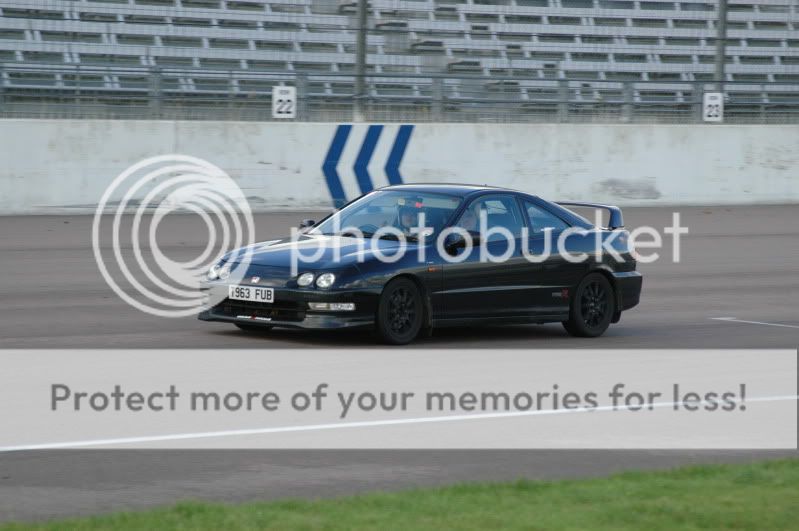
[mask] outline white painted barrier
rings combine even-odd
[[[415,126],[387,125],[181,121],[32,120],[0,120],[2,151],[0,155],[0,214],[91,212],[109,183],[128,166],[153,155],[176,153],[204,158],[228,172],[245,192],[254,210],[329,208],[335,200],[352,199],[364,190],[394,182],[458,182],[497,185],[528,191],[549,199],[602,201],[623,205],[670,204],[742,204],[799,202],[799,126],[741,125],[420,124]]]

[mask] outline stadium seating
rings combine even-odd
[[[631,83],[637,103],[695,103],[699,84],[713,80],[715,44],[715,2],[647,0],[369,0],[370,32],[368,39],[369,96],[376,100],[418,100],[443,95],[451,105],[473,100],[539,102],[557,98],[564,83],[571,99],[599,104],[625,99],[624,84]],[[303,75],[307,95],[332,101],[352,94],[355,44],[355,0],[3,0],[0,4],[0,60],[3,92],[18,90],[62,92],[75,90],[174,95],[266,95],[275,83],[295,83]],[[726,68],[730,97],[759,104],[799,98],[799,5],[766,0],[730,0]]]

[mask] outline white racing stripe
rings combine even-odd
[[[277,427],[161,435],[47,443],[0,447],[0,452],[58,449],[68,449],[99,446],[106,446],[186,440],[286,433],[390,426],[479,420],[595,412],[603,412],[625,410],[638,411],[640,406],[619,406],[588,408],[492,413],[398,419]],[[758,402],[774,402],[799,400],[799,395],[748,398],[745,403]],[[686,402],[660,402],[646,406],[653,408],[666,408],[686,405]],[[696,402],[692,401],[688,405],[711,405],[706,401]]]
[[[744,320],[738,319],[734,317],[716,317],[710,319],[714,320],[728,322],[763,325],[766,326],[781,327],[799,329],[799,325],[793,325],[777,323],[772,323],[756,321]]]

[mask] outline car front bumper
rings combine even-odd
[[[201,312],[198,316],[199,320],[270,326],[311,329],[330,329],[364,327],[373,326],[380,293],[380,290],[363,290],[328,291],[274,288],[274,303],[262,303],[239,301],[218,297],[222,301],[210,308]],[[309,308],[309,302],[326,302],[355,303],[355,311],[316,311]],[[209,289],[228,289],[223,284]]]

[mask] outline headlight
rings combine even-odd
[[[221,268],[218,273],[218,275],[219,279],[224,280],[228,278],[229,278],[231,272],[231,268],[229,264],[224,264]]]
[[[331,273],[324,273],[317,278],[316,283],[317,287],[325,289],[333,285],[335,281],[335,275]]]
[[[210,280],[215,280],[219,278],[219,273],[221,268],[221,264],[212,265],[207,274],[207,279]]]
[[[312,284],[314,279],[314,273],[307,272],[300,275],[297,279],[297,284],[302,287],[308,286]]]

